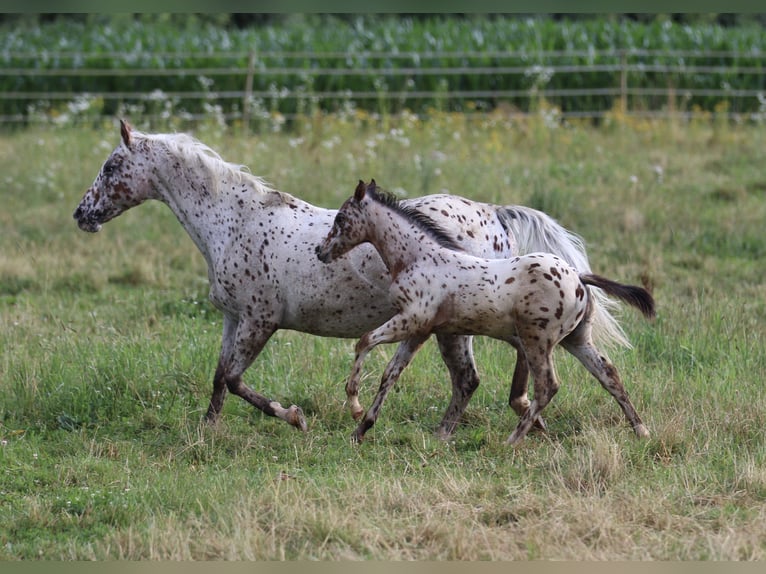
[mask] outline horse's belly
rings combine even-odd
[[[362,301],[358,296],[354,301],[340,306],[329,301],[305,302],[283,318],[279,328],[290,329],[318,336],[347,338],[358,338],[363,334],[377,327],[394,315],[394,308],[384,299]]]
[[[305,258],[299,268],[286,267],[283,275],[280,279],[283,311],[280,327],[320,336],[356,338],[380,325],[394,315],[395,311],[388,292],[389,278],[384,266],[370,246],[360,246],[338,261],[329,265],[319,262],[314,254]]]

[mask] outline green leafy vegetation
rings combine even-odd
[[[0,76],[0,92],[38,92],[40,100],[0,99],[0,114],[27,117],[37,114],[109,116],[133,107],[148,115],[235,114],[242,111],[242,97],[225,97],[226,92],[243,92],[251,53],[253,67],[251,112],[253,120],[279,112],[282,116],[351,108],[378,113],[490,110],[500,106],[527,111],[540,104],[535,94],[547,89],[546,102],[568,112],[608,112],[619,104],[616,93],[598,93],[597,89],[620,88],[624,55],[637,63],[625,77],[626,84],[637,91],[626,103],[633,110],[654,110],[669,106],[678,110],[723,111],[746,115],[764,112],[764,98],[734,96],[738,90],[764,91],[763,56],[766,40],[761,24],[752,22],[730,27],[703,20],[678,24],[669,19],[642,21],[612,18],[564,20],[536,17],[411,17],[292,15],[288,21],[243,28],[224,27],[215,19],[92,15],[87,21],[66,19],[45,23],[18,21],[5,24],[0,39],[0,65],[8,72]],[[554,66],[591,65],[591,70],[576,74],[554,73]],[[488,93],[471,99],[453,95],[466,90]],[[123,96],[104,100],[87,96],[106,91]],[[555,93],[566,90],[582,90],[564,100]],[[167,74],[174,70],[198,70],[190,73]],[[147,69],[135,76],[119,73]],[[668,66],[678,71],[668,74],[663,71]],[[138,99],[135,94],[150,95],[149,99]],[[184,98],[182,92],[202,95]]]

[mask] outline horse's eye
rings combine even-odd
[[[337,213],[335,221],[336,225],[341,226],[345,224],[346,218],[345,214],[341,213]]]
[[[102,170],[103,174],[107,176],[111,176],[116,170],[119,166],[119,162],[111,161],[107,161],[103,166]]]

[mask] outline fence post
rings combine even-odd
[[[624,49],[620,51],[620,111],[623,115],[627,113],[627,53]]]
[[[253,83],[255,60],[255,52],[250,50],[248,58],[248,63],[242,107],[243,129],[245,135],[248,135],[249,131],[250,118]]]

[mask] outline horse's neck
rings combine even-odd
[[[440,249],[438,243],[425,231],[416,224],[391,208],[377,204],[371,204],[369,208],[370,236],[370,241],[374,246],[390,271],[404,268],[421,259],[432,250]]]
[[[171,162],[166,168],[157,170],[155,174],[157,178],[156,187],[159,194],[159,199],[168,205],[210,265],[213,266],[216,255],[223,253],[223,245],[231,227],[239,218],[234,216],[237,208],[236,199],[230,191],[234,185],[240,190],[245,184],[245,180],[240,181],[236,173],[227,174],[222,180],[214,180],[211,174],[186,167],[182,164]]]

